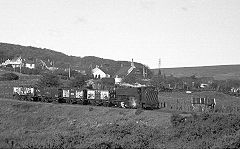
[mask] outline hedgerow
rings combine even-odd
[[[19,76],[14,73],[5,73],[0,76],[0,81],[4,81],[17,80],[19,79]]]

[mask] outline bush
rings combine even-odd
[[[61,85],[59,77],[57,75],[50,73],[44,73],[42,76],[42,77],[38,83],[38,86],[41,87],[59,87]]]
[[[19,76],[14,73],[5,73],[0,76],[0,81],[5,81],[14,80],[18,80],[19,78]]]
[[[171,120],[170,120],[172,124],[174,127],[178,126],[185,121],[185,118],[182,116],[178,114],[174,114],[171,116]]]
[[[226,139],[222,139],[220,140],[225,140],[226,143],[230,137],[225,137],[223,136],[227,136],[235,134],[240,131],[240,116],[238,115],[230,114],[226,115],[222,114],[202,114],[200,115],[194,116],[186,118],[187,119],[183,122],[181,121],[182,117],[178,115],[173,115],[172,120],[171,120],[174,126],[175,125],[175,127],[173,127],[172,133],[172,137],[170,137],[170,140],[178,140],[185,146],[182,148],[211,148],[213,147],[215,142],[219,142],[218,139],[224,137]],[[225,144],[218,144],[214,146],[220,146],[224,148],[225,148],[226,144],[228,147],[237,146],[238,146],[239,134],[235,139],[235,141]]]

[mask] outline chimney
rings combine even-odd
[[[134,65],[133,59],[132,58],[131,67],[136,68]]]

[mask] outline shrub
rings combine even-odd
[[[89,107],[89,111],[93,111],[95,109],[93,107]]]
[[[144,113],[144,110],[140,108],[139,108],[135,111],[135,115],[140,115],[143,111]]]
[[[183,122],[181,122],[181,116],[175,115],[172,118],[173,126],[175,123],[175,126],[172,131],[172,135],[169,140],[174,140],[176,139],[180,141],[185,147],[182,148],[210,148],[214,146],[214,142],[215,142],[220,138],[224,136],[228,136],[234,134],[236,134],[239,130],[240,132],[240,116],[238,115],[230,114],[226,115],[222,114],[201,114],[193,117],[189,117]],[[240,145],[237,142],[239,138],[240,137],[236,137],[235,142],[230,142],[230,145],[225,144],[216,145],[225,148],[225,145],[229,146],[228,147],[236,146]],[[228,137],[226,138],[230,138],[232,137]]]
[[[179,126],[179,124],[183,123],[185,120],[186,119],[182,116],[178,114],[174,114],[171,116],[171,120],[170,120],[172,124],[174,127]]]
[[[18,80],[19,78],[19,76],[14,73],[5,73],[1,75],[0,78],[1,81],[5,81],[14,80]]]
[[[42,76],[42,77],[38,83],[38,86],[43,87],[59,87],[61,85],[59,77],[57,75],[50,73],[44,73]]]

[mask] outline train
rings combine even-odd
[[[90,105],[105,106],[109,107],[113,106],[115,107],[130,108],[159,109],[158,92],[155,87],[148,86],[146,87],[141,87],[115,88],[107,90],[92,89],[84,88],[67,88],[47,87],[43,88],[39,87],[23,86],[13,87],[13,98],[18,100],[31,101],[39,102],[60,103]]]

